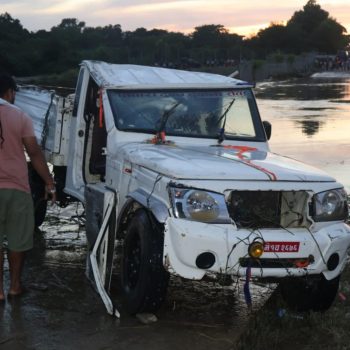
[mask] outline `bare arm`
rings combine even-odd
[[[44,155],[35,137],[26,137],[22,139],[22,141],[27,153],[31,161],[33,167],[45,183],[45,187],[46,195],[51,196],[52,202],[56,202],[56,197],[54,180],[50,174]]]

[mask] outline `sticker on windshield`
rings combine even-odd
[[[244,96],[246,95],[246,91],[244,90],[230,90],[232,91],[228,92],[228,95],[231,96]]]

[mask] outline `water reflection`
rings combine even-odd
[[[261,116],[272,124],[272,136],[270,142],[270,147],[273,152],[291,157],[325,170],[347,186],[350,192],[350,77],[333,79],[313,78],[292,79],[280,82],[266,82],[258,84],[255,92],[257,97]]]
[[[324,123],[317,120],[309,120],[305,119],[305,120],[298,121],[296,122],[297,126],[299,124],[301,128],[303,134],[305,134],[309,137],[313,136],[314,135],[318,132],[320,128]]]
[[[277,82],[266,82],[259,84],[256,93],[256,97],[263,99],[284,99],[299,100],[303,101],[308,100],[340,100],[350,96],[349,78],[326,79],[320,78],[300,78],[298,79],[294,79]]]

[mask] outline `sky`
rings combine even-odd
[[[31,31],[42,29],[50,30],[50,28],[59,24],[63,18],[76,18],[91,27],[120,24],[123,31],[132,30],[143,27],[149,30],[155,28],[186,33],[191,33],[196,26],[207,24],[222,24],[232,33],[248,36],[255,34],[258,30],[266,27],[271,23],[285,23],[292,16],[294,12],[302,9],[308,0],[169,0],[0,0],[0,13],[8,12],[14,18],[18,19],[25,28]],[[350,35],[350,0],[317,0],[318,4],[347,29]]]

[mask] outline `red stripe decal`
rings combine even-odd
[[[223,148],[236,150],[238,151],[237,156],[241,161],[247,165],[252,167],[260,171],[261,171],[267,175],[271,181],[275,181],[277,180],[277,176],[272,172],[264,168],[253,163],[249,160],[244,158],[243,154],[246,152],[250,152],[257,151],[257,148],[246,146],[241,146],[225,145],[227,146],[223,146]]]

